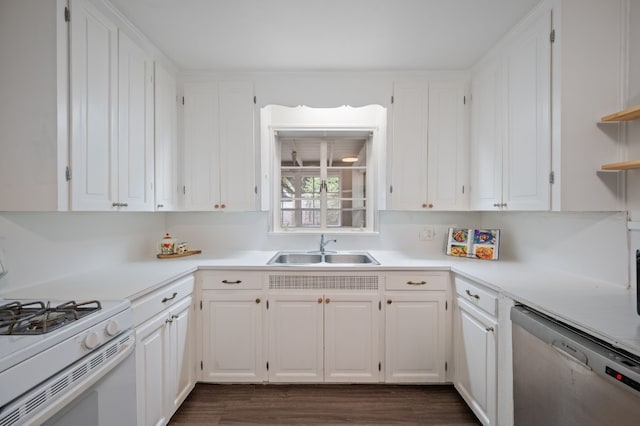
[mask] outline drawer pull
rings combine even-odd
[[[175,291],[171,297],[165,297],[162,299],[162,303],[165,303],[169,301],[174,299],[177,295],[178,293],[176,292]]]
[[[222,283],[232,285],[234,285],[242,283],[242,281],[241,280],[229,281],[225,279],[226,280],[222,280]]]
[[[467,295],[476,299],[477,300],[481,299],[479,298],[481,297],[477,294],[472,294],[467,288],[466,293]]]
[[[408,282],[405,284],[411,285],[415,285],[413,286],[420,285],[425,285],[428,283],[425,281],[407,281]]]

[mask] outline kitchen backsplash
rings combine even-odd
[[[213,253],[247,250],[317,249],[318,235],[280,235],[268,233],[268,214],[263,212],[237,213],[75,213],[0,213],[0,253],[10,273],[0,279],[0,291],[19,286],[35,284],[67,275],[117,264],[121,262],[154,258],[159,240],[167,230],[177,239],[189,242],[191,248]],[[629,283],[629,251],[626,213],[464,212],[398,212],[384,211],[379,213],[379,233],[371,235],[331,235],[339,240],[331,248],[337,250],[398,250],[426,257],[442,255],[448,227],[501,228],[500,261],[520,261],[571,272],[625,286]]]

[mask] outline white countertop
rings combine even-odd
[[[104,300],[123,299],[134,300],[180,277],[200,269],[251,269],[288,271],[303,270],[343,270],[356,271],[369,270],[430,269],[451,270],[495,290],[512,299],[549,314],[640,356],[640,317],[636,312],[636,304],[630,291],[619,286],[592,280],[586,277],[515,262],[452,258],[448,256],[426,259],[420,255],[391,251],[373,251],[369,252],[382,264],[358,267],[325,265],[312,267],[284,266],[266,266],[267,261],[274,255],[275,251],[245,251],[222,254],[208,253],[182,258],[166,260],[154,259],[141,262],[131,262],[71,276],[35,286],[14,289],[4,294],[3,298],[51,298],[100,299]]]

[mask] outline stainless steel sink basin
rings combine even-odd
[[[322,262],[322,255],[320,254],[285,252],[278,252],[267,264],[314,264]]]
[[[325,263],[338,264],[379,264],[367,253],[332,253],[330,254],[325,254],[324,259]]]
[[[270,265],[278,265],[299,266],[339,264],[340,265],[361,265],[365,264],[374,265],[379,265],[379,262],[367,252],[328,252],[324,253],[314,252],[292,251],[279,251],[266,263]]]

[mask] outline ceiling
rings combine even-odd
[[[183,71],[378,71],[468,68],[540,0],[109,0]]]

